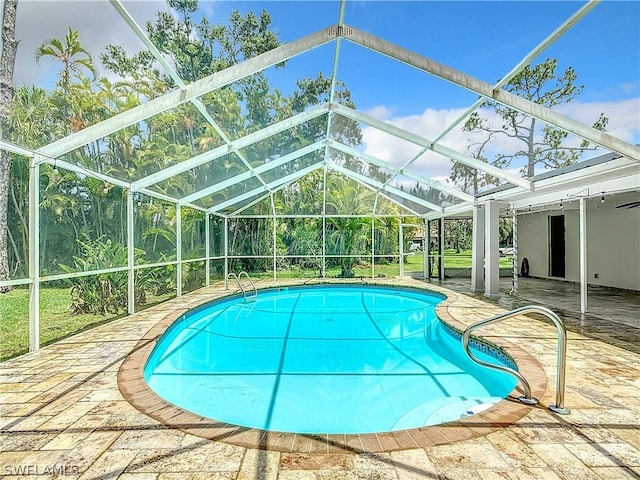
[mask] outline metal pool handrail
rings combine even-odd
[[[243,274],[245,275],[254,291],[253,296],[257,298],[257,289],[253,281],[250,277],[246,271],[241,271],[238,275],[237,280],[238,278],[238,283],[240,283],[240,278],[242,278]],[[245,292],[245,299],[247,298]],[[244,293],[244,288],[243,291]]]
[[[257,290],[254,283],[246,271],[242,271],[237,275],[232,272],[228,273],[226,280],[226,289],[228,289],[228,282],[229,278],[234,278],[242,292],[246,301],[247,298],[247,293],[245,289],[240,280],[243,274],[246,276],[249,281],[254,292],[252,297],[257,297]]]
[[[570,409],[564,406],[565,379],[566,367],[566,348],[567,338],[566,329],[563,321],[552,311],[545,307],[534,305],[529,305],[506,312],[475,323],[467,327],[463,333],[462,338],[462,342],[464,350],[469,357],[475,362],[481,365],[511,374],[521,382],[524,388],[524,395],[518,399],[523,403],[533,405],[538,404],[538,400],[531,396],[531,389],[528,382],[521,373],[514,369],[502,365],[486,362],[474,356],[470,350],[468,343],[472,331],[489,324],[507,319],[519,315],[529,313],[539,313],[544,315],[554,323],[557,329],[558,335],[557,365],[556,386],[556,404],[548,406],[550,410],[556,413],[566,415],[570,413]]]

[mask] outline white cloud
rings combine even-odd
[[[397,167],[402,167],[424,149],[413,144],[371,127],[366,127],[362,130],[365,147],[365,152],[388,162]],[[420,114],[386,119],[389,123],[427,138],[433,139],[448,125],[464,113],[464,109],[438,110],[428,109]],[[412,167],[413,171],[429,178],[436,177],[448,177],[451,165],[450,160],[443,156],[429,151],[413,162]],[[462,131],[458,134],[451,132],[447,137],[447,146],[465,152],[467,142]],[[381,112],[385,111],[384,105],[375,108]]]
[[[598,119],[601,112],[610,119],[605,132],[629,143],[638,143],[640,140],[640,97],[614,102],[598,102],[588,103],[572,102],[558,106],[557,111],[571,118],[582,122],[591,126]]]
[[[640,97],[616,102],[581,103],[574,102],[557,107],[557,111],[569,117],[591,125],[603,111],[610,120],[606,132],[629,143],[638,143],[640,139]],[[378,114],[378,118],[383,118],[389,123],[432,140],[438,136],[442,130],[464,113],[464,109],[438,110],[428,109],[419,114],[402,117],[389,117],[388,113],[393,111],[382,104],[373,108]],[[423,149],[413,144],[371,127],[362,128],[365,152],[388,162],[397,167],[402,167]],[[429,151],[413,162],[409,170],[416,174],[429,178],[448,179],[451,171],[451,163],[446,157]],[[469,132],[464,132],[461,124],[448,133],[440,143],[461,153],[466,154],[473,137]],[[490,152],[512,152],[522,147],[521,141],[500,136],[491,144]],[[485,110],[481,113],[494,125],[500,125],[500,120]],[[519,175],[520,164],[513,163],[506,171],[515,175]],[[578,144],[581,140],[574,137],[571,141]],[[536,173],[540,173],[544,170],[538,167]]]
[[[387,120],[392,117],[395,109],[382,105],[377,105],[372,108],[363,112],[377,119],[382,120]]]
[[[143,49],[143,45],[109,2],[102,0],[69,1],[47,0],[23,0],[18,3],[16,22],[16,38],[19,42],[14,75],[14,80],[17,85],[30,84],[49,86],[55,81],[59,67],[53,60],[42,58],[39,66],[35,60],[35,50],[44,41],[49,41],[52,37],[63,38],[66,34],[69,27],[79,31],[79,38],[82,45],[92,56],[100,74],[105,75],[99,60],[99,54],[104,52],[106,44],[119,44],[130,54]],[[124,6],[143,29],[147,21],[152,19],[157,11],[169,9],[164,1],[154,0],[124,2]]]

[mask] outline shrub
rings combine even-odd
[[[116,314],[127,310],[128,300],[128,271],[123,271],[95,274],[72,278],[70,314],[82,314],[91,313],[104,315],[110,313]],[[85,236],[84,240],[78,240],[80,247],[80,256],[73,256],[74,266],[60,265],[67,273],[84,272],[120,267],[127,264],[127,251],[124,246],[103,237],[93,240]],[[147,270],[136,270],[135,297],[137,303],[146,303],[147,290],[156,282],[155,276]],[[135,249],[134,258],[139,259],[146,254],[141,250]]]

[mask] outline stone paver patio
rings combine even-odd
[[[143,411],[145,400],[135,388],[137,355],[154,338],[152,328],[188,307],[225,293],[220,283],[82,333],[0,365],[0,474],[5,478],[128,479],[426,479],[615,479],[640,478],[640,355],[594,339],[569,333],[566,404],[573,412],[568,416],[554,415],[544,407],[555,402],[556,334],[553,325],[522,316],[485,329],[478,334],[499,345],[508,340],[507,349],[533,377],[534,394],[541,399],[541,406],[532,408],[506,401],[464,422],[411,430],[392,435],[310,437],[296,434],[276,442],[277,435],[220,426],[215,435],[208,435],[196,415],[152,408],[153,398],[149,397],[146,415],[126,400],[131,398]],[[435,286],[429,288],[452,294],[438,312],[447,323],[464,325],[503,311],[499,307]],[[391,279],[391,283],[425,287],[424,283],[407,279]],[[547,374],[547,380],[535,373],[539,363]],[[529,362],[527,351],[538,361]]]

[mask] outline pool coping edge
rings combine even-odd
[[[474,415],[455,421],[438,425],[373,434],[307,434],[275,432],[237,426],[213,420],[185,410],[168,402],[154,392],[144,380],[144,366],[158,339],[168,328],[188,311],[211,301],[198,298],[190,301],[185,297],[185,303],[177,307],[162,318],[145,333],[123,362],[117,374],[118,387],[125,400],[139,411],[166,426],[203,438],[248,448],[294,453],[379,453],[443,445],[484,436],[514,423],[535,408],[518,402],[515,398],[521,395],[521,390],[517,386],[507,398],[488,409]],[[517,345],[500,337],[486,335],[477,337],[511,357],[530,384],[533,396],[542,399],[547,389],[547,379],[543,367],[533,356]],[[463,331],[467,325],[456,317],[454,310],[462,307],[460,294],[441,287],[416,284],[408,287],[413,290],[420,290],[446,296],[437,306],[436,313],[441,322],[457,331]],[[366,282],[366,285],[387,287],[392,286],[381,282]],[[283,284],[282,286],[304,286],[304,284]]]

